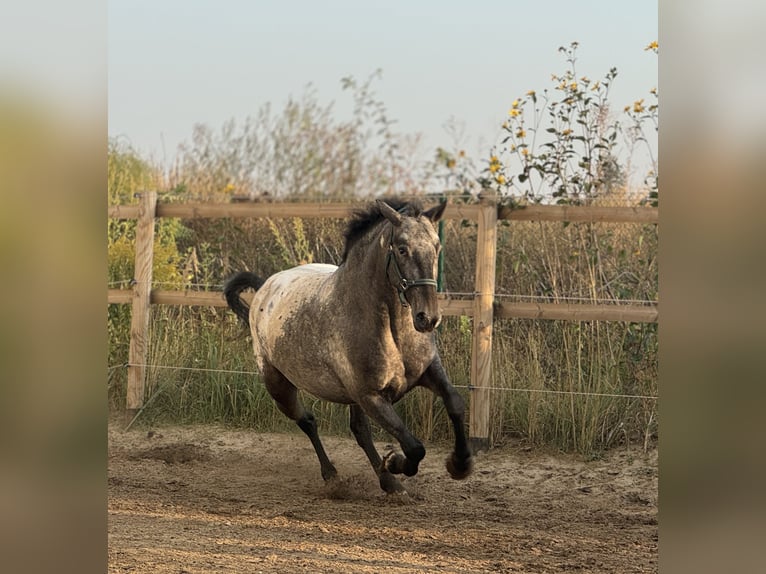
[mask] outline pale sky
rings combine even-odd
[[[108,15],[108,136],[122,138],[144,155],[160,162],[171,162],[178,144],[190,138],[194,124],[202,123],[218,130],[227,119],[243,120],[268,102],[279,112],[290,96],[300,97],[309,83],[315,87],[322,103],[334,102],[339,115],[351,109],[350,94],[341,90],[340,78],[351,75],[361,82],[380,67],[384,75],[372,87],[386,106],[398,133],[423,134],[426,150],[451,144],[443,126],[451,117],[465,125],[465,148],[473,155],[486,155],[513,100],[532,89],[552,88],[551,73],[564,73],[567,65],[557,48],[578,40],[578,73],[599,80],[613,65],[619,69],[610,98],[615,112],[643,96],[658,83],[658,57],[643,48],[658,37],[657,2],[626,2],[615,0],[561,0],[526,2],[494,0],[390,0],[384,3],[359,0],[110,0]]]

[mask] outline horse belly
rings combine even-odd
[[[279,369],[295,386],[317,398],[335,403],[348,404],[355,402],[348,393],[342,382],[336,375],[331,366],[326,364],[309,363],[291,360]]]
[[[326,338],[319,333],[313,333],[309,330],[300,330],[300,343],[295,343],[296,337],[285,336],[284,340],[276,340],[272,354],[273,365],[278,369],[297,387],[321,399],[338,403],[350,403],[354,402],[343,383],[343,362],[338,356],[325,346]]]

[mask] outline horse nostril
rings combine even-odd
[[[434,330],[440,321],[440,317],[432,317],[424,312],[420,312],[415,315],[415,324],[417,329],[422,331],[427,332]]]

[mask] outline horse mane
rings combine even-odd
[[[347,224],[344,234],[345,240],[345,246],[341,262],[345,262],[350,251],[359,239],[366,235],[371,228],[375,226],[378,222],[384,219],[384,217],[376,203],[371,203],[367,207],[355,210]],[[384,200],[389,206],[403,214],[412,217],[418,217],[422,212],[422,204],[416,200],[405,200],[397,198],[389,198]]]

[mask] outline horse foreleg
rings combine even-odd
[[[438,354],[418,383],[441,397],[453,426],[455,438],[455,445],[453,453],[446,461],[446,468],[453,479],[464,479],[470,474],[473,468],[473,459],[471,450],[467,440],[464,423],[465,411],[465,402],[450,382],[438,356]]]
[[[369,417],[376,421],[383,429],[396,438],[400,445],[404,454],[390,453],[381,460],[381,471],[410,476],[417,474],[419,463],[425,456],[425,449],[423,445],[406,427],[390,402],[378,395],[374,394],[362,397],[359,401],[359,405]]]
[[[404,492],[404,489],[400,482],[393,474],[383,467],[381,458],[373,442],[371,429],[368,418],[360,406],[353,404],[350,407],[350,427],[354,435],[359,446],[362,448],[379,478],[380,485],[383,490],[388,493],[397,493]]]
[[[327,455],[318,434],[316,421],[314,415],[304,407],[299,398],[297,388],[278,370],[269,364],[265,364],[263,373],[266,389],[275,401],[280,411],[288,417],[296,422],[299,427],[310,439],[320,463],[322,478],[327,481],[337,476],[337,471]]]

